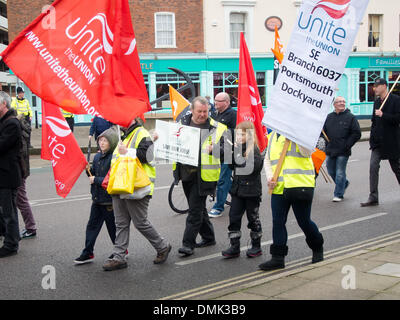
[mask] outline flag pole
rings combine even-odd
[[[380,108],[378,109],[380,110],[382,109],[386,102],[389,96],[398,82],[400,78],[400,72],[399,75],[396,80],[392,87],[391,88],[389,92],[386,96]]]

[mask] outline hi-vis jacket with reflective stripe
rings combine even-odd
[[[32,111],[30,107],[29,101],[25,98],[24,100],[18,100],[17,98],[13,98],[11,102],[11,107],[15,109],[17,112],[17,114],[23,114],[23,115],[31,117],[32,115]]]
[[[273,191],[273,194],[283,194],[283,188],[308,187],[315,187],[315,174],[313,162],[310,156],[303,156],[300,152],[299,148],[296,143],[290,142],[289,148],[284,161],[276,186]],[[283,147],[285,141],[285,137],[281,135],[278,137],[277,133],[274,131],[268,135],[268,140],[267,157],[270,161],[272,170],[274,172],[279,160]]]
[[[219,180],[220,170],[220,158],[215,157],[209,153],[208,148],[209,145],[214,145],[220,143],[221,138],[227,130],[227,126],[209,117],[210,129],[209,133],[205,138],[202,134],[201,139],[203,140],[200,151],[200,167],[201,179],[206,182],[216,182]],[[191,114],[183,119],[181,123],[184,125],[190,125],[191,119]],[[173,165],[173,170],[176,171],[176,162]]]
[[[149,138],[150,140],[150,135],[148,131],[144,128],[142,126],[138,126],[131,132],[127,135],[123,141],[127,148],[138,149],[139,145],[143,139]],[[154,186],[156,175],[156,170],[154,166],[149,162],[143,162],[142,160],[142,165],[149,178],[151,182],[151,191],[150,195],[152,195],[154,190]],[[111,165],[113,165],[120,155],[118,151],[118,147],[116,147],[113,154]]]
[[[74,116],[74,114],[70,112],[66,111],[62,109],[61,110],[62,114],[65,118],[69,118],[69,117],[73,118]]]

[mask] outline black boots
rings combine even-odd
[[[251,232],[250,234],[252,247],[249,249],[248,249],[246,253],[247,257],[251,258],[259,256],[262,254],[261,245],[261,233],[257,232]]]
[[[272,256],[270,260],[263,263],[259,265],[260,270],[269,271],[283,268],[285,267],[285,263],[284,261],[286,256],[288,252],[288,248],[286,245],[282,246],[280,246],[272,244],[270,248],[270,252]]]
[[[222,255],[226,258],[228,259],[231,258],[235,258],[240,256],[240,238],[241,234],[240,231],[238,232],[229,232],[230,243],[230,247],[226,250],[222,251]]]
[[[321,248],[317,250],[313,250],[312,260],[312,264],[320,262],[324,260],[323,253],[323,249],[321,246]]]

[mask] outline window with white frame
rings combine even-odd
[[[380,47],[382,43],[381,35],[382,15],[369,14],[369,24],[368,43],[368,47]]]
[[[176,47],[175,19],[175,14],[170,12],[158,12],[154,14],[155,22],[155,48],[172,48]]]
[[[233,12],[231,13],[230,14],[230,48],[233,49],[239,49],[240,47],[240,34],[242,31],[246,37],[246,13]]]

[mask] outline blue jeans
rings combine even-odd
[[[280,194],[271,194],[271,204],[273,223],[272,238],[273,236],[273,245],[281,247],[286,246],[288,238],[286,224],[289,211],[292,208],[298,224],[306,236],[306,242],[312,250],[319,250],[322,246],[324,241],[322,235],[319,231],[317,226],[311,219],[311,213],[312,201],[292,201],[286,200],[284,196]]]
[[[232,174],[232,170],[230,169],[228,164],[221,164],[221,170],[220,175],[217,186],[216,197],[216,202],[212,208],[221,212],[224,210],[224,207],[227,197],[232,185],[232,180],[231,178]]]
[[[327,156],[327,169],[329,174],[332,178],[335,183],[335,187],[334,194],[335,197],[343,198],[344,194],[349,182],[346,178],[346,170],[347,164],[349,157],[347,156],[341,156],[333,157]]]

